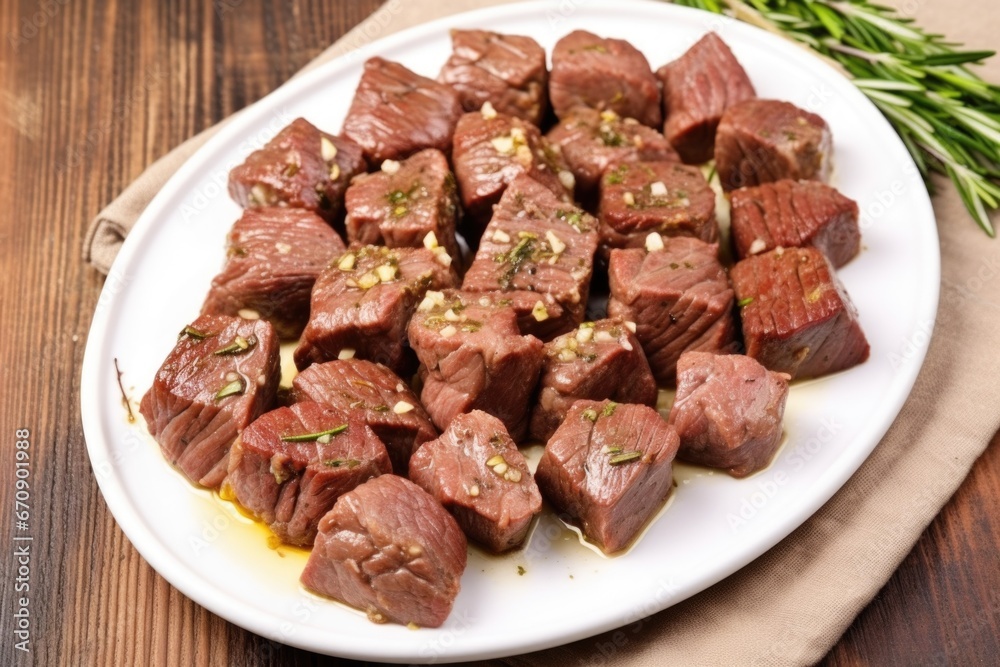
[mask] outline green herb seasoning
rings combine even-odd
[[[609,417],[613,415],[618,405],[617,403],[613,402],[609,402],[603,409],[601,414],[605,417]]]
[[[247,338],[237,335],[232,342],[228,345],[215,351],[213,354],[220,356],[233,355],[241,354],[246,351],[255,347],[258,341],[255,335],[251,335]]]
[[[642,456],[642,452],[632,450],[634,451],[627,451],[611,455],[608,461],[610,465],[615,466],[626,464],[639,460]]]
[[[738,307],[742,308],[750,304],[754,301],[754,297],[747,297],[740,299],[737,303]]]
[[[185,336],[199,341],[215,335],[216,334],[202,332],[189,325],[188,324],[178,335],[178,339]]]
[[[240,395],[244,393],[244,384],[242,379],[236,379],[226,384],[216,393],[215,398],[216,401],[221,400],[227,397],[235,395]]]
[[[346,423],[341,425],[327,430],[318,432],[305,434],[281,436],[281,441],[286,442],[310,442],[335,436],[347,430],[348,426]]]
[[[361,461],[354,459],[346,459],[339,458],[335,459],[328,459],[323,461],[323,465],[333,468],[347,467],[348,469],[352,469],[360,465]]]

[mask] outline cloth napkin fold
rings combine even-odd
[[[968,218],[956,193],[946,184],[933,202],[941,236],[942,290],[933,340],[915,386],[894,425],[861,468],[826,505],[784,540],[748,566],[713,587],[662,612],[607,633],[554,649],[504,660],[509,664],[530,666],[555,664],[746,665],[811,664],[821,659],[894,572],[934,516],[956,490],[1000,426],[1000,414],[995,405],[998,394],[995,378],[1000,377],[1000,360],[993,343],[1000,320],[1000,242],[988,240]],[[226,121],[189,140],[153,164],[98,215],[88,231],[84,257],[98,270],[107,274],[119,246],[149,201],[178,167]],[[431,4],[391,0],[309,64],[307,70],[379,37],[445,15],[511,0],[440,0]],[[973,15],[983,0],[957,0],[946,7],[951,16]],[[992,43],[987,21],[965,30],[980,35],[979,44]],[[902,340],[898,363],[908,363]],[[998,77],[995,62],[983,75]],[[918,13],[940,11],[920,5]]]

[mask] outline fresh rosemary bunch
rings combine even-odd
[[[969,65],[979,63],[995,54],[991,51],[963,51],[940,35],[929,34],[892,9],[859,0],[673,0],[678,4],[729,15],[805,44],[835,62],[852,77],[859,89],[879,108],[897,131],[930,188],[929,174],[933,171],[946,174],[954,183],[974,221],[991,237],[996,235],[988,214],[1000,206],[1000,86],[988,83],[969,70]]]

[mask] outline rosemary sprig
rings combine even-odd
[[[990,237],[996,236],[989,214],[1000,206],[1000,86],[984,81],[968,68],[994,55],[993,51],[964,51],[940,35],[928,33],[892,9],[858,0],[673,0],[678,4],[726,14],[807,45],[839,66],[888,119],[911,154],[930,190],[930,172],[942,173],[952,180],[972,218]]]

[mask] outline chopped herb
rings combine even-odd
[[[396,217],[401,217],[405,216],[408,212],[408,208],[402,205],[398,205],[393,210],[393,215]]]
[[[669,266],[670,268],[675,270],[679,268],[680,265],[679,264],[675,262],[671,262]]]
[[[583,47],[583,51],[592,51],[602,53],[608,53],[607,48],[602,44],[593,44]]]
[[[178,338],[185,336],[187,336],[196,340],[201,340],[215,335],[216,334],[205,333],[198,330],[189,325],[188,325],[179,333]]]
[[[609,417],[613,415],[616,409],[618,404],[614,402],[609,402],[602,411],[602,416]]]
[[[345,466],[350,469],[357,467],[362,463],[356,459],[339,459],[328,459],[323,461],[323,464],[328,467],[337,468],[343,467]]]
[[[606,177],[606,183],[610,185],[621,184],[628,169],[626,165],[621,165],[608,173]]]
[[[362,379],[351,379],[350,383],[357,386],[363,386],[372,389],[376,388],[374,384],[369,381]]]
[[[462,323],[460,328],[464,331],[470,333],[474,333],[478,331],[483,327],[483,323],[475,320],[467,320],[466,322]]]
[[[519,576],[523,576],[526,572],[526,570],[522,565],[518,565],[517,568],[517,572]]]
[[[586,354],[581,357],[583,361],[589,363],[595,361],[597,358],[597,354],[593,353],[589,353],[591,354]]]
[[[283,171],[283,177],[290,178],[296,175],[299,170],[299,166],[294,163],[288,163]]]
[[[602,125],[599,130],[599,136],[606,147],[620,147],[626,144],[626,140],[623,134],[614,131],[608,126]]]
[[[396,205],[404,202],[407,198],[407,194],[401,190],[394,190],[387,195],[387,198],[390,204]]]
[[[737,303],[738,307],[744,307],[752,303],[754,299],[753,297],[747,297],[740,299]]]
[[[616,454],[611,456],[608,461],[610,465],[615,466],[632,462],[641,458],[642,456],[642,452],[633,450]]]
[[[344,432],[348,427],[347,423],[327,430],[318,432],[305,434],[281,436],[281,441],[286,442],[309,442],[318,440],[326,436],[334,436]]]
[[[251,335],[247,338],[237,335],[232,342],[228,345],[215,351],[214,354],[220,356],[240,354],[254,347],[258,341],[255,335]]]
[[[508,264],[507,268],[498,280],[500,286],[504,289],[509,289],[512,281],[514,277],[521,268],[525,261],[529,260],[535,250],[536,239],[535,235],[525,235],[522,232],[522,238],[511,250],[506,253],[498,254],[495,259],[499,262]]]
[[[380,405],[371,406],[369,409],[376,412],[389,412],[389,406],[384,404],[378,404]]]
[[[242,394],[244,391],[244,384],[241,378],[224,385],[215,395],[215,400],[220,400],[229,396]]]
[[[595,423],[598,417],[598,413],[593,408],[587,408],[582,413],[582,418],[588,420]]]

